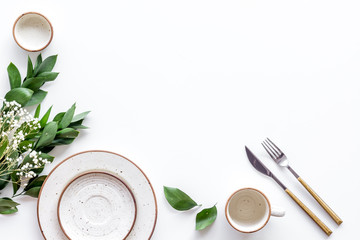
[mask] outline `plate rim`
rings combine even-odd
[[[119,181],[124,185],[131,195],[131,197],[134,203],[135,214],[131,227],[128,232],[125,236],[124,239],[128,237],[132,230],[135,224],[137,216],[137,204],[134,196],[128,185],[118,177],[108,172],[102,171],[88,171],[90,172],[85,172],[75,177],[69,181],[62,191],[59,198],[57,208],[57,215],[60,227],[65,235],[68,239],[71,239],[66,232],[61,222],[60,215],[60,207],[62,198],[65,192],[72,183],[78,179],[84,176],[91,174],[104,174],[112,177]]]
[[[120,154],[111,151],[105,150],[85,150],[87,151],[82,151],[69,156],[56,165],[49,173],[43,183],[39,192],[37,203],[37,219],[38,223],[41,233],[45,240],[47,239],[44,234],[40,223],[39,216],[39,202],[42,192],[43,188],[51,174],[61,165],[65,162],[74,157],[81,154],[93,152],[100,152],[112,154],[119,156],[130,162],[132,164],[143,174],[149,184],[150,187],[153,194],[155,206],[155,215],[154,224],[151,232],[148,239],[152,239],[151,238],[155,230],[156,225],[158,216],[158,207],[157,200],[154,189],[149,179],[142,169],[139,166],[129,159]]]

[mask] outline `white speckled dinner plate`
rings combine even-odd
[[[39,194],[37,211],[39,224],[42,233],[45,239],[50,240],[64,240],[68,239],[62,230],[59,222],[57,213],[58,205],[61,195],[65,188],[76,178],[87,173],[94,172],[99,172],[108,173],[119,179],[128,187],[134,198],[136,203],[136,219],[132,229],[126,239],[129,240],[141,240],[150,239],[153,233],[156,224],[157,216],[157,206],[155,194],[149,180],[139,167],[125,157],[111,152],[103,151],[86,151],[74,155],[66,159],[56,166],[50,173],[46,179]],[[113,239],[123,239],[123,238],[118,237]]]
[[[105,172],[90,172],[79,176],[72,180],[64,190],[61,195],[58,205],[58,217],[60,226],[65,234],[69,239],[86,240],[101,240],[124,239],[128,236],[135,222],[136,216],[136,204],[133,195],[128,186],[115,176]]]

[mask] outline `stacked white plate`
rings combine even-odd
[[[40,228],[45,239],[50,240],[57,240],[72,239],[81,240],[150,239],[155,228],[157,217],[157,207],[155,194],[149,180],[140,168],[131,161],[120,155],[105,151],[87,151],[72,156],[66,159],[54,168],[45,181],[39,195],[38,204],[38,218]]]

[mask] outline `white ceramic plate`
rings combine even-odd
[[[129,240],[140,239],[138,240],[150,239],[153,233],[156,224],[157,216],[157,206],[155,194],[149,180],[139,167],[129,160],[122,156],[117,154],[105,151],[87,151],[72,156],[64,160],[53,169],[45,181],[39,194],[37,214],[40,228],[45,239],[50,240],[63,240],[67,239],[60,226],[57,215],[57,208],[61,193],[73,179],[85,173],[97,171],[106,172],[117,177],[128,186],[135,199],[137,208],[135,223],[130,233],[126,239]]]
[[[64,233],[69,239],[88,240],[102,240],[125,239],[130,232],[135,222],[136,216],[136,204],[133,195],[127,186],[118,178],[110,174],[102,172],[91,172],[80,176],[72,180],[61,195],[58,206],[58,217],[60,225]]]

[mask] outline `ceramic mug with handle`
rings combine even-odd
[[[268,222],[271,216],[281,217],[285,215],[285,212],[279,208],[273,207],[270,203],[268,199],[265,194],[258,190],[253,188],[242,188],[233,193],[229,198],[226,204],[225,213],[227,220],[232,227],[238,231],[245,233],[250,233],[258,231],[264,227]]]

